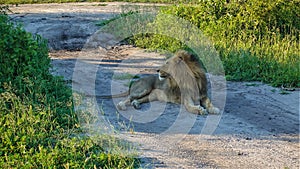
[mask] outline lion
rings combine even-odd
[[[116,95],[111,97],[125,96],[126,95],[128,96],[125,100],[118,103],[116,107],[120,110],[126,110],[126,107],[132,105],[135,109],[140,109],[142,103],[157,101],[170,102],[172,103],[183,104],[187,110],[192,113],[199,114],[203,115],[208,113],[213,114],[219,114],[219,108],[214,107],[207,95],[207,81],[205,73],[201,66],[199,61],[196,56],[191,54],[184,50],[180,50],[172,57],[166,60],[165,64],[160,67],[157,71],[159,76],[152,75],[142,78],[134,82],[129,89],[129,91],[122,94]]]
[[[213,114],[219,114],[220,112],[218,108],[214,107],[207,95],[207,81],[205,73],[196,55],[194,55],[184,50],[180,50],[174,56],[167,60],[165,64],[161,66],[158,71],[160,79],[164,79],[168,78],[170,82],[170,87],[169,85],[171,91],[176,91],[172,94],[177,94],[182,93],[178,96],[182,96],[177,100],[171,100],[175,103],[183,104],[188,111],[193,113],[200,114],[207,114],[205,113]],[[179,86],[180,91],[177,91]],[[172,85],[173,84],[179,84],[177,85]]]

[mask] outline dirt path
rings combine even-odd
[[[299,139],[299,91],[289,91],[287,95],[280,94],[282,90],[257,82],[226,82],[226,101],[224,111],[220,117],[220,121],[216,121],[217,127],[212,134],[203,134],[202,130],[208,120],[214,119],[214,116],[197,116],[185,111],[180,112],[180,105],[166,104],[158,102],[143,105],[142,111],[138,112],[131,108],[124,112],[117,112],[115,105],[120,99],[95,99],[96,110],[103,110],[103,113],[97,112],[97,117],[109,125],[97,124],[99,129],[109,128],[112,126],[121,132],[116,135],[137,145],[143,168],[274,168],[300,168]],[[86,3],[69,4],[21,5],[10,9],[18,14],[11,15],[17,21],[23,22],[26,30],[40,34],[49,39],[53,66],[53,73],[64,76],[72,85],[73,89],[91,95],[98,95],[123,92],[127,87],[129,79],[125,73],[136,74],[146,74],[155,73],[155,69],[164,62],[164,56],[154,53],[148,53],[140,49],[133,48],[129,46],[117,47],[108,51],[101,50],[103,49],[79,51],[68,51],[60,49],[81,49],[87,38],[98,29],[95,25],[95,21],[111,17],[122,10],[119,6],[123,3]]]

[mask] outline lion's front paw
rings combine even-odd
[[[200,115],[204,115],[208,114],[207,110],[201,106],[199,106],[198,109],[198,114]]]
[[[213,107],[208,110],[209,114],[220,114],[220,110],[218,108],[214,107]]]
[[[120,110],[126,111],[125,110],[127,109],[125,104],[123,102],[119,102],[117,105],[117,109]]]
[[[132,106],[136,109],[141,109],[140,101],[139,103],[137,100],[133,100],[131,103]]]

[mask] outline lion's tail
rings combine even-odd
[[[129,91],[124,92],[119,94],[111,95],[105,95],[97,96],[97,98],[106,99],[116,98],[125,97],[129,95]]]

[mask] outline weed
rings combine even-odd
[[[122,73],[124,74],[114,74],[113,79],[116,80],[125,80],[134,78],[135,76],[131,74],[127,73]]]
[[[101,4],[92,5],[95,6],[107,6],[109,4],[99,3]]]
[[[46,41],[39,36],[33,36],[25,31],[21,26],[15,25],[9,21],[8,16],[4,14],[0,14],[0,120],[0,168],[133,168],[137,166],[138,162],[133,155],[121,153],[117,151],[119,144],[111,139],[114,146],[106,147],[100,142],[104,140],[103,136],[98,137],[84,136],[81,132],[80,124],[77,116],[73,110],[72,94],[71,89],[66,86],[64,80],[60,77],[56,77],[52,76],[49,70],[50,66],[50,60]]]
[[[290,94],[291,93],[285,90],[280,90],[279,94],[284,95]]]
[[[256,83],[255,83],[247,83],[246,86],[255,86],[256,87],[260,85]]]
[[[136,11],[129,11],[125,13],[120,13],[122,14],[118,15],[115,17],[111,19],[105,20],[103,20],[98,23],[95,24],[98,26],[103,26],[108,24],[114,21],[123,17],[125,17],[139,12]]]

